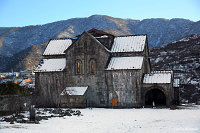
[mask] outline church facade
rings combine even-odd
[[[35,102],[36,106],[41,107],[134,107],[151,106],[153,102],[156,105],[170,106],[174,103],[176,95],[173,86],[173,71],[151,71],[151,67],[149,57],[149,52],[147,36],[145,35],[138,35],[116,36],[107,33],[96,29],[92,29],[84,32],[75,38],[50,40],[43,54],[43,59],[35,70],[35,90],[36,88],[35,97],[36,95]]]

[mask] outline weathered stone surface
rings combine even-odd
[[[8,95],[4,96],[0,96],[0,111],[4,111],[17,112],[27,110],[31,103],[31,96],[25,96],[11,95]],[[26,106],[23,104],[26,103]]]
[[[114,36],[110,35],[106,39],[93,37],[98,34],[90,31],[81,34],[78,39],[74,40],[72,44],[65,52],[66,63],[66,67],[63,71],[59,72],[37,72],[36,75],[36,105],[39,107],[141,107],[145,105],[145,98],[146,92],[152,88],[153,84],[149,85],[145,85],[142,83],[144,74],[151,72],[151,67],[150,62],[148,57],[149,53],[148,45],[148,41],[146,39],[144,50],[141,52],[124,52],[112,53],[110,50],[112,46],[113,42]],[[107,66],[110,61],[111,57],[123,57],[126,56],[144,56],[142,68],[138,70],[126,70],[128,69],[120,70],[106,70]],[[157,88],[164,92],[166,99],[166,105],[168,106],[172,104],[174,99],[174,92],[172,84],[159,84],[160,88]],[[88,86],[87,90],[83,96],[60,95],[62,91],[67,87],[82,87]],[[94,72],[91,72],[91,62],[94,62]],[[77,72],[77,62],[80,62],[80,67],[79,72]],[[51,56],[51,58],[59,58],[59,56]],[[48,57],[44,56],[44,58],[50,58]],[[115,101],[115,105],[113,104]]]

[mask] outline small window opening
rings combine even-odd
[[[77,62],[77,73],[80,73],[81,71],[81,63],[79,62]]]
[[[94,66],[95,68],[94,63],[93,61],[91,64],[91,73],[95,74],[94,73]]]
[[[82,62],[78,60],[77,60],[75,64],[75,69],[74,69],[76,74],[81,74],[82,72]]]

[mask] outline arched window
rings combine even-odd
[[[75,70],[76,74],[81,74],[82,70],[82,62],[79,60],[78,59],[75,63]]]
[[[77,62],[77,73],[80,73],[81,71],[81,63],[79,62]]]
[[[94,59],[93,59],[91,60],[90,61],[90,74],[95,74],[96,68],[96,63]]]
[[[94,73],[94,66],[95,68],[94,64],[95,65],[93,61],[91,64],[91,73]]]

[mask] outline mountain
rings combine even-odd
[[[173,42],[167,45],[160,47],[152,48],[150,52],[151,62],[152,66],[155,70],[162,69],[172,69],[174,72],[174,78],[180,78],[181,97],[183,101],[195,102],[196,101],[200,99],[200,35],[193,35],[182,39],[178,41]]]
[[[33,45],[31,46],[26,49],[21,51],[21,52],[14,54],[14,56],[8,57],[5,59],[7,60],[1,60],[1,57],[0,59],[0,63],[3,64],[3,62],[1,61],[5,61],[4,62],[5,64],[3,66],[5,67],[0,67],[0,71],[8,71],[15,70],[13,71],[28,70],[34,70],[35,66],[39,64],[40,60],[42,59],[42,55],[44,50],[46,46],[47,45]],[[6,63],[5,62],[6,61]]]
[[[42,58],[38,56],[40,56],[43,51],[46,42],[51,39],[58,38],[73,37],[83,32],[93,28],[100,29],[115,35],[140,34],[147,34],[150,47],[156,47],[164,45],[180,39],[190,34],[200,34],[200,21],[194,22],[184,19],[160,19],[162,18],[154,19],[147,19],[141,20],[126,19],[116,18],[108,16],[102,15],[94,15],[87,18],[74,18],[46,24],[42,25],[29,26],[21,27],[0,27],[0,72],[5,71],[10,71],[12,67],[12,69],[16,70],[25,69],[30,69],[30,67],[24,66],[33,53],[33,57]],[[40,54],[36,54],[35,51],[40,51]],[[25,59],[28,55],[30,57]],[[23,64],[19,64],[20,61]]]
[[[170,19],[172,20],[164,19],[147,19],[141,20],[126,19],[116,18],[108,16],[102,15],[94,15],[87,18],[74,18],[51,23],[42,25],[29,26],[21,27],[0,27],[0,55],[5,56],[12,56],[17,53],[33,45],[40,45],[52,38],[57,38],[72,37],[90,29],[94,28],[103,30],[111,33],[116,35],[135,34],[147,34],[149,41],[149,45],[153,47],[160,46],[178,40],[182,38],[187,34],[192,34],[196,33],[200,34],[200,21],[196,22],[193,22],[189,20],[183,19]]]

